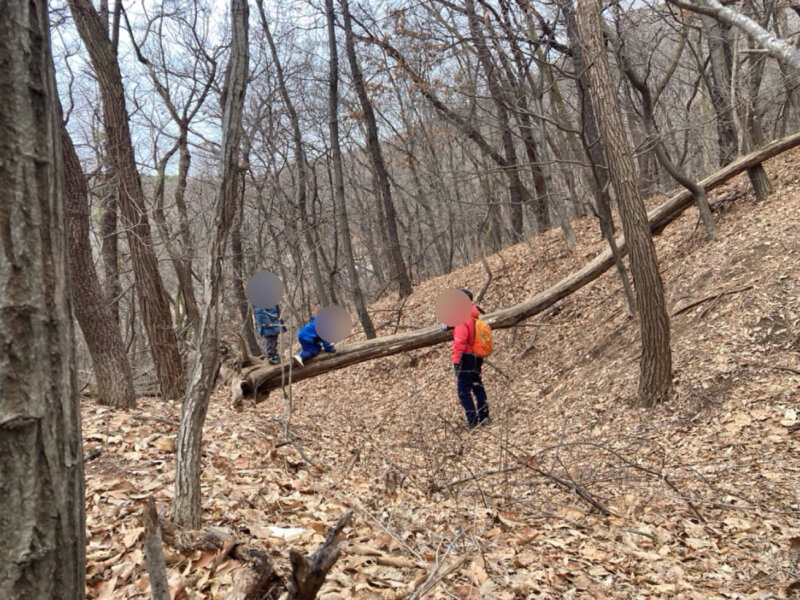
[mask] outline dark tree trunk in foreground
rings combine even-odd
[[[237,187],[239,176],[239,148],[241,136],[242,116],[248,71],[248,0],[231,0],[231,52],[225,79],[221,151],[218,170],[218,187],[215,199],[215,237],[212,242],[208,275],[209,293],[208,303],[202,315],[198,349],[181,412],[176,455],[175,499],[172,508],[172,519],[181,527],[198,528],[201,520],[200,469],[202,431],[213,384],[219,369],[219,328],[221,309],[221,286],[223,279],[222,265],[229,232],[236,214],[238,196]]]
[[[578,0],[576,16],[579,36],[586,64],[592,102],[604,143],[610,174],[617,194],[622,225],[629,251],[639,314],[642,348],[640,365],[639,400],[646,407],[668,399],[672,388],[671,354],[669,320],[666,309],[662,282],[646,212],[639,188],[633,163],[621,119],[621,113],[605,52],[601,29],[601,18],[596,0]]]
[[[170,302],[159,272],[148,219],[145,198],[135,159],[125,102],[125,96],[117,57],[101,18],[89,0],[68,0],[77,30],[89,53],[102,98],[103,110],[103,123],[108,151],[119,190],[119,204],[126,227],[142,320],[150,346],[150,350],[163,397],[174,400],[183,397],[184,386],[183,370],[171,317]]]
[[[355,261],[347,213],[342,157],[339,138],[338,103],[338,85],[339,81],[338,64],[338,51],[336,43],[334,6],[332,0],[325,0],[328,38],[329,62],[329,127],[331,143],[331,158],[333,165],[333,198],[337,215],[336,224],[337,239],[342,243],[345,265],[356,310],[367,339],[372,339],[376,335],[374,327],[367,310]]]
[[[366,130],[366,139],[369,152],[378,181],[379,192],[383,213],[383,218],[387,232],[391,257],[397,280],[399,297],[409,296],[412,290],[411,283],[403,258],[399,238],[395,208],[392,200],[389,176],[383,157],[380,146],[376,119],[373,108],[367,95],[361,70],[355,51],[355,44],[349,8],[347,0],[339,0],[342,8],[345,36],[345,46],[347,53],[354,87],[358,97],[362,111],[362,117]]]
[[[29,599],[76,600],[84,598],[85,548],[83,466],[74,342],[71,314],[59,117],[50,42],[48,6],[44,0],[4,0],[0,22],[0,64],[4,65],[0,94],[0,268],[0,492],[0,599]]]
[[[91,355],[97,387],[97,398],[99,403],[121,408],[132,408],[135,403],[133,377],[118,325],[115,320],[96,273],[89,240],[89,230],[90,226],[87,183],[72,141],[65,127],[61,126],[61,136],[65,184],[66,224],[68,239],[72,284],[72,295],[74,310]]]

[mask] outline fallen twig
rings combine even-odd
[[[534,349],[535,345],[536,338],[539,330],[537,327],[534,331],[533,335],[529,344],[524,350],[517,354],[516,359],[518,360],[523,358],[530,352]]]
[[[152,421],[166,424],[175,427],[179,427],[179,421],[171,419],[154,415],[140,414],[135,414],[130,416],[135,420],[146,421]]]
[[[313,554],[307,557],[294,550],[289,553],[292,569],[287,588],[288,592],[288,600],[314,600],[326,577],[328,572],[338,559],[340,551],[337,537],[352,516],[354,511],[350,510],[342,516],[330,531],[324,542],[319,546]]]
[[[495,363],[491,361],[487,358],[484,358],[483,360],[485,364],[497,371],[501,375],[507,380],[512,381],[512,378],[508,375],[499,367]]]
[[[674,311],[671,316],[674,317],[683,313],[709,300],[717,300],[723,296],[737,293],[748,290],[753,288],[753,284],[749,284],[737,287],[717,292],[690,302],[686,305]]]
[[[416,587],[411,591],[410,600],[416,600],[422,597],[434,588],[443,580],[461,566],[469,556],[467,553],[459,557],[443,570],[439,571],[442,563],[437,563],[429,573],[427,577],[418,583]],[[396,597],[397,600],[407,597],[409,592],[405,592]]]

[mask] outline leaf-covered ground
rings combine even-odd
[[[676,397],[662,407],[635,408],[639,347],[637,321],[626,318],[618,277],[613,271],[518,328],[496,332],[492,365],[483,368],[494,425],[469,432],[463,426],[445,345],[360,365],[296,384],[287,399],[277,391],[264,403],[240,413],[230,410],[225,392],[215,394],[206,422],[203,465],[204,523],[236,532],[244,542],[267,549],[279,569],[287,569],[289,548],[311,551],[345,510],[355,510],[338,560],[321,593],[320,598],[743,598],[796,597],[800,592],[800,432],[791,430],[800,408],[800,192],[797,151],[765,165],[777,190],[763,203],[755,203],[744,176],[712,195],[718,209],[718,239],[707,242],[692,209],[656,240],[671,318]],[[135,411],[115,411],[83,401],[85,451],[100,452],[86,465],[89,598],[149,598],[143,567],[141,513],[143,499],[152,494],[163,512],[172,498],[178,406],[143,397]],[[487,310],[508,306],[548,286],[604,249],[595,224],[589,219],[574,223],[579,245],[568,253],[556,230],[488,258],[494,277],[482,305]],[[205,551],[185,556],[165,550],[174,598],[224,598],[243,565]],[[398,314],[398,299],[387,298],[372,308],[383,333],[435,323],[433,300],[444,288],[463,284],[478,289],[486,274],[479,263],[417,286]]]

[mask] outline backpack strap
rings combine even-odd
[[[473,325],[471,329],[471,338],[470,340],[469,329],[468,327],[468,337],[467,342],[472,354],[474,351],[474,347],[476,336],[476,322],[478,317],[471,316],[470,318]]]

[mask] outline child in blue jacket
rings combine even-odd
[[[303,367],[304,361],[318,354],[321,348],[326,352],[330,353],[335,352],[334,346],[321,338],[317,334],[315,321],[317,316],[315,314],[309,322],[304,325],[298,330],[297,337],[302,349],[292,357]]]
[[[253,306],[253,309],[258,331],[262,339],[262,343],[270,364],[276,365],[280,363],[280,358],[277,347],[279,334],[286,330],[283,320],[280,315],[280,309],[279,304],[269,308],[262,308]]]

